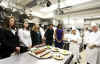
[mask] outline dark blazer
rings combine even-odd
[[[53,38],[54,30],[52,29],[47,29],[45,33],[46,40],[50,41],[54,39]]]
[[[42,37],[40,32],[39,31],[40,35],[40,36],[36,33],[38,32],[32,31],[31,32],[31,36],[32,42],[32,46],[39,44],[42,42]]]
[[[12,52],[13,53],[15,50],[16,46],[20,46],[19,45],[18,41],[15,35],[12,35],[14,34],[10,31],[2,28],[0,28],[0,45],[1,43],[0,47],[0,51],[3,51],[1,52],[0,53],[0,57],[4,58],[10,56]]]

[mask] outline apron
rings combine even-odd
[[[98,48],[97,51],[97,60],[96,64],[100,64],[100,48]]]
[[[79,51],[80,45],[76,43],[71,42],[70,45],[69,49],[72,53],[74,56],[74,58],[72,59],[77,60],[79,57]]]
[[[88,48],[88,47],[87,45],[86,52],[86,58],[87,62],[91,64],[95,64],[99,63],[100,64],[99,62],[100,62],[99,58],[100,56],[99,57],[100,53],[99,55],[100,51],[99,50],[100,48],[97,47],[92,49]],[[88,44],[93,45],[93,44],[97,44],[98,41],[99,43],[98,39],[99,41],[99,36],[100,32],[95,32],[97,33],[93,32],[91,33],[90,33],[89,37],[88,41],[89,39]],[[98,59],[97,60],[97,58],[98,58]],[[99,60],[99,61],[98,62],[98,60]]]
[[[97,56],[97,48],[91,49],[87,47],[86,52],[87,56],[86,54],[86,59],[88,63],[92,64],[96,64]]]

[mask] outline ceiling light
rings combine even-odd
[[[75,5],[88,2],[93,0],[67,0],[63,3],[66,3],[66,5]]]

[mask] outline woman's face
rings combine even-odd
[[[38,29],[39,31],[40,26],[38,25],[36,25],[36,29]]]
[[[11,18],[9,21],[9,26],[11,26],[11,27],[15,25],[15,21],[14,18]]]
[[[62,27],[63,26],[59,25],[58,29],[62,29]]]
[[[28,28],[29,25],[28,22],[25,21],[24,24],[24,28]]]

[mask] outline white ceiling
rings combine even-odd
[[[66,8],[62,10],[67,14],[68,13],[72,13],[85,11],[94,9],[99,8],[100,8],[100,0],[94,0],[86,3],[84,3],[77,5],[70,7],[72,8]]]
[[[63,9],[64,13],[69,14],[73,13],[78,12],[89,10],[94,9],[100,7],[100,0],[94,0],[84,3],[82,3],[78,4],[80,3],[74,5],[73,4],[71,8],[65,8]],[[43,8],[39,7],[33,7],[33,11],[32,9],[33,13],[33,15],[38,16],[44,18],[49,18],[50,16],[50,18],[55,16],[54,12],[57,8],[57,6],[55,4],[53,5],[52,6]],[[65,6],[67,7],[66,4]],[[55,1],[55,3],[56,3],[56,2]],[[63,7],[62,6],[62,8],[63,8]],[[36,15],[36,13],[37,13],[37,14]],[[45,16],[44,17],[44,15],[45,15]]]
[[[67,14],[70,13],[68,14],[73,13],[80,11],[81,13],[81,11],[85,11],[91,9],[89,10],[93,9],[98,8],[100,7],[100,0],[61,0],[60,6],[61,4],[60,8],[64,8],[61,10],[65,11],[63,12]],[[30,9],[28,8],[25,10],[29,11],[27,13],[32,13],[34,16],[38,16],[44,18],[49,18],[54,17],[54,12],[58,7],[57,1],[59,0],[48,0],[53,4],[49,7],[42,7],[37,5],[32,7],[31,12],[30,11]],[[9,3],[18,5],[14,7],[21,8],[25,8],[26,5],[33,1],[35,1],[33,3],[36,1],[34,0],[6,0],[8,1],[5,0],[6,2],[9,1]],[[43,1],[41,0],[35,0],[37,1]],[[68,7],[71,6],[73,7]]]

